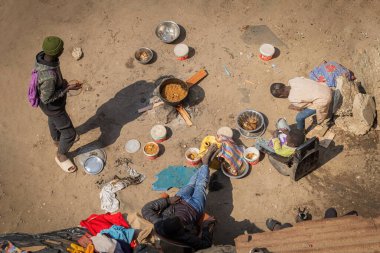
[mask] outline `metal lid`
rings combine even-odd
[[[90,156],[89,159],[88,157],[84,163],[84,168],[86,173],[94,175],[98,174],[102,171],[104,167],[104,163],[103,160],[96,156]]]

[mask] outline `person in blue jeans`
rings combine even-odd
[[[296,117],[297,129],[304,131],[305,129],[305,119],[315,114],[317,119],[317,124],[322,124],[328,115],[329,109],[332,99],[332,91],[326,84],[317,82],[313,80],[301,77],[296,77],[288,81],[289,85],[287,86],[281,83],[273,83],[270,88],[270,91],[273,96],[277,98],[287,98],[291,104],[289,107],[289,109],[300,111],[299,112]]]
[[[147,203],[142,209],[142,216],[147,220],[153,223],[155,231],[158,235],[172,241],[183,244],[197,250],[207,248],[212,245],[212,228],[215,221],[212,218],[202,223],[201,227],[198,225],[204,213],[206,201],[206,190],[208,185],[210,172],[209,167],[210,159],[217,149],[216,145],[211,145],[206,154],[202,159],[203,164],[192,177],[187,185],[180,189],[175,196],[167,198],[161,198]],[[199,238],[199,232],[202,232]]]
[[[298,114],[296,115],[296,119],[297,129],[302,130],[306,129],[305,128],[305,122],[306,118],[307,118],[316,114],[316,110],[315,109],[311,109],[307,108],[306,109],[300,110]]]

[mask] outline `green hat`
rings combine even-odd
[[[58,37],[54,36],[49,36],[45,38],[43,42],[42,48],[45,54],[51,56],[55,56],[59,54],[63,51],[63,47],[64,43],[63,40]]]

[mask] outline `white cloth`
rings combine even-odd
[[[99,233],[95,236],[91,237],[91,241],[93,242],[95,250],[99,252],[114,253],[117,243],[117,241],[106,236],[102,234]]]
[[[101,207],[101,209],[106,211],[107,212],[116,212],[119,208],[119,202],[116,198],[116,192],[126,187],[125,183],[121,181],[116,179],[117,180],[113,180],[108,183],[104,185],[100,193]]]
[[[106,211],[107,212],[116,212],[119,208],[120,201],[116,198],[116,192],[117,192],[132,184],[138,184],[140,183],[146,178],[145,175],[139,173],[134,169],[133,169],[129,167],[127,171],[129,175],[127,178],[123,179],[115,179],[107,183],[103,186],[101,191],[100,194],[101,205],[101,209]]]

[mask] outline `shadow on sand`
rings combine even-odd
[[[120,135],[121,130],[123,126],[139,117],[140,115],[137,111],[138,109],[147,105],[152,95],[155,88],[155,84],[141,80],[131,84],[117,92],[114,97],[99,107],[94,115],[85,122],[76,128],[78,134],[82,135],[96,128],[100,128],[101,134],[98,139],[79,148],[76,152],[80,153],[83,150],[87,150],[92,147],[97,148],[104,148],[114,143]]]
[[[207,213],[215,217],[217,221],[216,228],[215,226],[214,236],[213,240],[216,245],[220,244],[227,245],[234,245],[234,240],[237,236],[242,235],[246,231],[249,233],[253,233],[262,232],[262,230],[248,220],[246,219],[242,221],[236,221],[231,215],[234,207],[233,203],[233,199],[232,192],[233,188],[231,183],[231,179],[227,177],[219,170],[215,172],[216,174],[217,180],[223,188],[217,191],[212,192],[210,191],[207,197],[207,201],[206,208]]]

